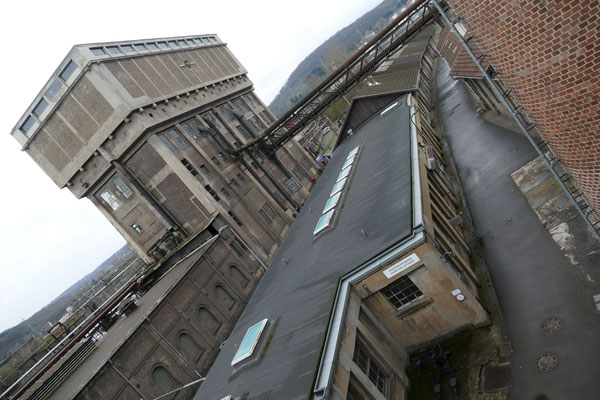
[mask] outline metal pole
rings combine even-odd
[[[542,158],[556,180],[567,196],[574,205],[576,209],[583,218],[585,222],[592,231],[595,237],[600,241],[600,233],[594,227],[568,189],[564,183],[560,178],[549,161],[529,133],[513,109],[498,88],[483,66],[480,64],[478,59],[472,51],[468,44],[449,19],[437,0],[431,0],[437,10],[451,30],[459,40],[464,48],[473,60],[492,90],[498,97],[515,122],[531,144],[535,150]]]
[[[132,384],[132,382],[128,380],[122,372],[115,366],[110,358],[109,357],[108,362],[109,364],[125,382],[139,395],[140,395],[143,400],[147,400],[147,399],[140,391],[136,386]]]
[[[202,377],[202,376],[182,355],[170,342],[151,322],[148,318],[149,317],[145,316],[144,319],[150,326],[160,337],[163,341],[164,340],[167,344],[175,353],[194,373],[200,377]]]

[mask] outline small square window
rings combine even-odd
[[[195,38],[194,40],[193,38],[194,43],[198,45],[201,45],[202,43],[200,39],[199,38]]]
[[[231,195],[225,188],[221,188],[221,190],[220,190],[222,194],[223,194],[225,198],[230,199],[231,199]]]
[[[106,53],[103,48],[99,47],[95,48],[92,48],[90,49],[92,53],[96,56],[101,56],[106,54]]]
[[[71,76],[75,71],[77,67],[77,64],[71,60],[63,70],[60,75],[61,80],[62,78],[66,83]]]
[[[45,97],[51,100],[55,97],[58,92],[62,87],[62,84],[59,79],[55,79],[46,92]]]
[[[220,152],[216,154],[218,155],[217,156],[224,162],[228,162],[228,158],[223,154],[225,153]]]
[[[124,52],[126,53],[130,53],[134,51],[133,47],[130,45],[122,45],[121,47]]]
[[[40,118],[42,114],[47,107],[48,105],[48,103],[43,97],[34,109],[33,112],[34,116],[35,115],[39,118]]]
[[[177,40],[177,44],[183,47],[183,46],[187,46],[187,42],[186,44],[185,40]]]
[[[143,228],[137,223],[134,223],[131,225],[134,230],[135,231],[139,234],[143,232]]]
[[[423,294],[420,289],[416,286],[408,276],[403,276],[381,290],[381,293],[393,304],[396,309],[399,309],[409,304],[423,296]]]
[[[116,46],[109,46],[111,47],[107,47],[108,52],[111,54],[122,54],[122,51]]]
[[[199,167],[202,172],[206,175],[210,175],[211,171],[205,166],[207,165],[201,164],[203,165],[199,165],[201,166]]]
[[[238,178],[241,183],[245,183],[246,181],[245,177],[240,173],[238,173],[237,176]]]
[[[145,51],[146,49],[144,45],[142,44],[135,44],[134,46],[137,51]]]
[[[174,41],[168,41],[168,45],[171,47],[177,47],[177,43]]]
[[[147,48],[151,50],[155,50],[157,49],[157,45],[154,43],[150,43],[146,44]]]
[[[158,42],[158,45],[161,49],[168,48],[168,46],[166,42]]]
[[[212,162],[217,166],[221,166],[221,164],[217,158],[215,157],[211,157]]]
[[[30,131],[33,126],[35,121],[32,117],[28,116],[23,123],[20,128],[25,134],[29,135]]]
[[[239,189],[241,187],[238,182],[234,179],[233,178],[230,182],[231,186],[237,189]]]
[[[220,197],[218,195],[210,185],[206,185],[205,188],[209,193],[216,201],[220,201]]]

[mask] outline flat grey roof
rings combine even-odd
[[[232,333],[219,354],[194,399],[218,400],[228,395],[235,397],[245,394],[247,399],[305,399],[311,396],[340,278],[412,234],[412,198],[410,132],[409,109],[406,95],[399,98],[399,105],[383,115],[376,113],[351,136],[339,145],[256,290]],[[315,238],[313,232],[334,184],[349,152],[358,145],[362,147],[351,174],[351,180],[344,190],[345,195],[338,205],[333,227]],[[267,317],[273,324],[270,332],[266,335],[268,342],[256,362],[231,366],[231,362],[247,328]]]

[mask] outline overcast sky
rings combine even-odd
[[[1,71],[3,77],[0,119],[0,224],[0,331],[15,325],[38,310],[98,265],[126,242],[88,200],[76,200],[67,189],[61,191],[23,151],[10,134],[12,128],[74,44],[213,33],[217,33],[246,68],[259,96],[267,103],[271,101],[294,68],[306,55],[330,36],[378,4],[381,0],[225,1],[122,1],[107,0],[96,2],[54,0],[9,2],[4,5],[0,21],[0,29],[3,37]]]

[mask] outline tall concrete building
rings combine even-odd
[[[182,241],[212,224],[215,229],[230,224],[261,261],[267,261],[271,257],[291,224],[295,208],[307,198],[315,165],[295,141],[291,141],[270,158],[258,153],[236,153],[235,149],[264,130],[275,118],[255,94],[246,70],[215,34],[161,39],[77,45],[71,50],[12,131],[12,135],[59,188],[67,187],[78,199],[89,198],[146,262],[157,260]]]

